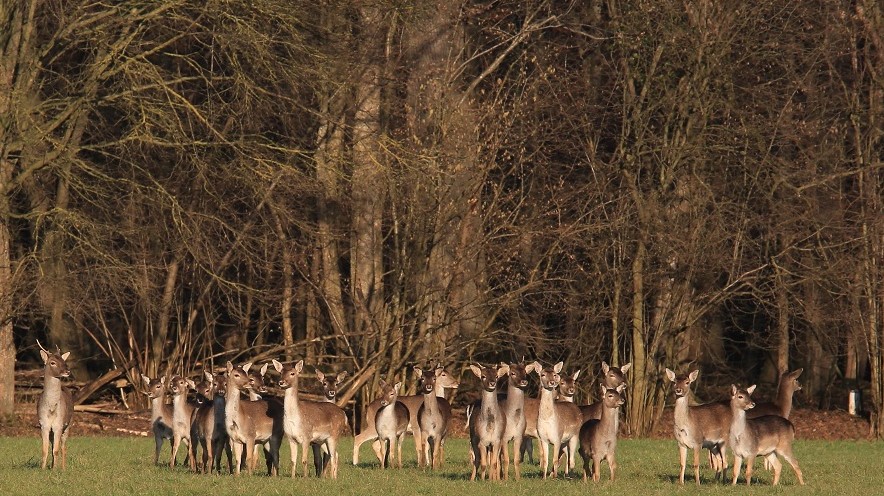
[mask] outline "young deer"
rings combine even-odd
[[[443,373],[445,369],[438,368],[423,370],[415,367],[415,372],[419,377],[420,391],[423,395],[423,403],[418,411],[418,426],[423,446],[422,452],[423,456],[418,462],[418,466],[425,466],[435,470],[439,467],[443,440],[447,434],[449,422],[452,414],[450,405],[445,398],[436,396],[436,385],[438,377]]]
[[[552,367],[544,369],[539,362],[535,362],[534,371],[540,376],[541,392],[537,424],[537,431],[542,450],[541,467],[545,479],[549,476],[556,477],[559,463],[558,455],[560,448],[565,444],[568,448],[568,454],[569,460],[564,469],[566,475],[569,471],[571,461],[576,454],[579,443],[579,431],[582,424],[582,415],[579,408],[573,403],[555,400],[556,392],[561,380],[560,372],[564,363],[559,362]],[[552,473],[548,471],[550,452],[549,444],[552,444]]]
[[[746,484],[750,485],[756,456],[765,456],[774,470],[773,485],[778,485],[782,467],[777,455],[782,456],[791,466],[795,472],[800,484],[804,485],[803,475],[794,456],[792,449],[795,433],[794,427],[790,421],[780,416],[770,415],[748,419],[746,412],[755,406],[750,397],[755,388],[755,384],[744,390],[732,385],[732,394],[730,404],[733,418],[729,435],[729,445],[734,453],[734,467],[732,484],[736,486],[743,459],[747,458],[746,477]]]
[[[342,409],[333,403],[302,400],[298,398],[298,389],[299,377],[303,370],[304,364],[303,359],[293,365],[283,366],[278,360],[272,360],[273,366],[280,374],[279,386],[285,390],[283,402],[284,414],[284,432],[289,441],[291,453],[291,467],[292,477],[296,477],[298,458],[298,445],[300,445],[304,478],[308,476],[308,464],[307,449],[311,444],[324,445],[329,457],[329,475],[336,479],[338,475],[338,458],[337,446],[342,431],[347,425],[347,418]],[[314,450],[314,456],[320,453]]]
[[[617,465],[615,459],[616,444],[619,427],[619,408],[624,402],[621,392],[626,386],[622,384],[616,388],[608,388],[605,384],[601,383],[602,398],[599,402],[603,407],[600,419],[590,419],[583,424],[579,432],[580,446],[580,453],[583,459],[583,479],[586,483],[589,470],[590,459],[592,463],[592,477],[597,483],[600,479],[600,467],[602,459],[607,459],[611,475],[611,481],[615,481],[615,473]]]
[[[41,430],[42,448],[42,457],[41,468],[46,469],[50,449],[52,453],[52,461],[50,467],[54,469],[61,453],[61,469],[66,469],[66,443],[73,412],[73,400],[70,392],[62,386],[61,379],[72,377],[66,361],[71,352],[62,353],[58,348],[56,354],[43,349],[39,343],[41,349],[40,353],[44,364],[44,387],[37,404],[38,417]]]
[[[323,400],[328,403],[334,403],[339,385],[343,382],[347,375],[347,371],[342,371],[336,376],[326,375],[316,367],[315,372],[321,388]],[[318,478],[324,472],[328,465],[330,460],[330,456],[326,450],[325,445],[311,444],[314,460],[315,472]]]
[[[362,431],[354,437],[353,458],[353,464],[358,466],[360,445],[368,441],[374,441],[372,445],[374,453],[379,460],[382,456],[380,442],[377,441],[377,433],[374,427],[374,419],[380,406],[380,400],[376,399],[367,406],[365,411]],[[419,430],[417,420],[418,409],[423,405],[423,394],[398,396],[398,401],[405,405],[409,413],[409,430],[416,434],[416,445],[418,440]],[[444,398],[444,389],[457,388],[459,384],[440,364],[435,367],[442,370],[437,377],[435,393],[437,397]],[[444,442],[440,456],[440,462],[444,464]],[[418,445],[417,456],[420,460],[421,454]]]
[[[234,451],[235,472],[237,476],[241,471],[241,462],[244,452],[246,456],[246,470],[251,475],[256,463],[254,448],[256,443],[269,443],[268,458],[268,475],[278,475],[279,457],[279,449],[283,434],[283,412],[275,403],[262,400],[256,401],[241,401],[240,393],[249,388],[249,376],[247,372],[251,364],[235,367],[228,360],[227,365],[227,378],[225,410],[225,427]]]
[[[510,363],[508,367],[508,375],[507,395],[505,399],[499,401],[501,409],[505,417],[506,421],[501,447],[503,462],[502,472],[504,480],[508,479],[508,474],[510,461],[508,450],[508,441],[513,440],[512,455],[515,475],[515,479],[520,479],[521,449],[527,423],[525,411],[525,390],[528,385],[528,376],[534,369],[535,363],[526,364],[522,363]]]
[[[215,471],[220,473],[221,453],[222,448],[227,454],[229,472],[233,474],[233,467],[232,452],[226,431],[224,419],[226,379],[221,375],[215,376],[207,371],[204,373],[206,379],[196,385],[197,394],[205,399],[202,405],[195,411],[191,427],[191,459],[197,460],[196,456],[199,446],[203,451],[202,461],[198,468],[204,473]]]
[[[398,468],[402,468],[401,448],[408,424],[409,412],[406,406],[398,400],[398,392],[402,382],[388,384],[382,379],[379,384],[381,390],[380,407],[376,413],[374,423],[378,438],[382,446],[382,455],[380,459],[381,470],[394,462],[391,456],[398,459]]]
[[[188,388],[196,389],[196,385],[192,380],[179,376],[175,376],[170,380],[169,389],[173,398],[172,433],[173,437],[172,442],[172,453],[169,466],[174,468],[180,443],[183,442],[187,445],[187,449],[190,454],[191,450],[191,420],[195,409],[195,405],[187,401],[187,396]],[[190,455],[189,462],[191,470],[196,470],[194,458]]]
[[[777,415],[786,419],[789,418],[792,408],[794,392],[802,389],[798,379],[804,369],[798,369],[792,372],[787,372],[782,374],[778,384],[776,401],[772,402],[756,403],[754,408],[746,412],[747,419],[755,418],[767,415]]]
[[[481,478],[486,479],[496,480],[500,480],[500,452],[503,435],[506,429],[506,418],[497,399],[497,389],[498,379],[509,373],[509,367],[506,363],[499,366],[484,367],[479,365],[470,365],[471,371],[480,379],[482,390],[481,403],[473,408],[468,422],[473,465],[471,480],[475,480],[480,466],[482,470]]]
[[[626,379],[625,375],[631,367],[631,362],[625,364],[618,368],[610,366],[604,360],[602,363],[603,381],[607,389],[616,389],[626,384]],[[602,401],[592,404],[580,406],[584,422],[593,419],[600,419],[603,409]]]
[[[726,466],[725,453],[732,416],[730,409],[726,403],[716,402],[693,406],[689,406],[690,384],[696,380],[699,372],[695,370],[686,376],[678,376],[671,370],[667,368],[665,372],[668,379],[673,382],[676,399],[674,413],[674,434],[679,446],[679,450],[681,469],[678,482],[683,485],[686,466],[688,449],[694,449],[694,468],[696,485],[700,484],[700,452],[704,447],[713,451],[711,459],[716,478],[723,477]]]
[[[155,441],[155,446],[154,465],[158,465],[161,448],[164,440],[170,440],[170,445],[173,438],[172,431],[172,418],[173,414],[172,405],[165,404],[165,395],[166,391],[165,378],[152,379],[145,375],[141,375],[147,389],[146,393],[150,399],[152,412],[151,419],[151,429],[154,435]]]

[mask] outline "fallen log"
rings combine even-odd
[[[135,362],[134,358],[122,366],[107,372],[100,377],[88,383],[75,394],[74,399],[74,405],[76,406],[80,405],[94,393],[101,388],[125,373]]]

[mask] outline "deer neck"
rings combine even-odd
[[[497,399],[497,391],[489,391],[483,387],[482,396],[482,412],[485,413],[485,412],[494,413],[499,411],[499,405]]]
[[[429,412],[434,412],[438,411],[439,397],[435,394],[438,389],[438,385],[431,394],[424,394],[424,405],[425,409]]]
[[[285,389],[283,401],[284,414],[287,419],[291,419],[300,418],[300,402],[298,396],[298,382],[296,378],[292,385]]]
[[[551,419],[555,417],[556,413],[555,404],[555,400],[557,393],[556,389],[548,389],[541,386],[539,408],[539,418],[546,418]]]
[[[792,406],[792,400],[794,391],[789,384],[789,381],[781,379],[777,392],[777,397],[776,404],[784,418],[788,418],[791,412]]]
[[[186,394],[178,394],[173,396],[173,418],[177,419],[178,422],[183,420],[189,422],[189,416]]]
[[[507,390],[507,397],[506,406],[509,411],[513,412],[519,409],[524,409],[525,396],[524,391],[513,384],[509,382]]]
[[[57,403],[61,400],[61,380],[51,375],[47,369],[44,373],[44,386],[43,393],[44,403],[48,405],[53,405]]]
[[[231,383],[228,383],[225,405],[225,416],[227,424],[232,424],[238,422],[241,404],[240,393],[240,389]]]
[[[686,394],[686,395],[678,397],[675,402],[674,413],[674,418],[676,425],[685,425],[690,422],[690,414],[689,399],[690,393]]]
[[[608,434],[617,433],[619,428],[619,407],[609,408],[603,405],[599,426],[601,430]]]

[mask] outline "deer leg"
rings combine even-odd
[[[434,438],[433,442],[434,444],[432,452],[432,469],[435,470],[441,468],[441,462],[440,460],[443,447],[441,436],[437,437],[439,438]]]
[[[488,466],[487,468],[488,460],[488,451],[487,447],[483,446],[480,450],[480,465],[482,470],[481,477],[482,480],[487,480],[488,476]]]
[[[478,447],[478,441],[471,438],[470,449],[470,461],[472,466],[472,470],[470,478],[471,482],[472,481],[476,480],[476,476],[478,471],[479,455],[477,451]]]
[[[684,486],[684,477],[686,469],[687,455],[687,447],[679,444],[680,471],[679,478],[679,483]]]
[[[771,470],[773,470],[773,485],[778,485],[781,474],[782,465],[779,460],[775,451],[764,458],[764,462],[766,466],[770,467]]]
[[[329,476],[334,479],[337,479],[338,475],[338,464],[337,441],[335,438],[329,438],[326,442],[325,446],[326,446],[328,453],[328,459],[326,463],[330,472],[327,476]]]
[[[741,469],[742,461],[742,457],[735,453],[734,458],[734,464],[733,475],[732,486],[737,484],[739,474]]]
[[[289,438],[290,453],[291,467],[291,477],[295,478],[297,474],[298,444],[293,438]]]
[[[172,455],[170,461],[170,468],[174,468],[176,464],[177,460],[177,453],[180,446],[181,441],[181,437],[178,435],[174,435],[172,442]]]
[[[159,465],[159,458],[161,450],[161,447],[163,443],[163,438],[161,434],[155,431],[154,433],[155,437],[155,446],[154,465]]]
[[[552,461],[552,466],[551,477],[556,478],[558,474],[558,470],[559,460],[558,455],[561,449],[560,441],[557,440],[553,442],[552,453],[553,454]]]
[[[377,434],[373,426],[367,426],[365,430],[364,430],[354,437],[353,454],[353,465],[358,465],[359,461],[359,450],[361,445],[365,442],[377,439]],[[375,450],[376,454],[378,451],[376,448]]]
[[[702,447],[697,446],[693,451],[693,463],[695,478],[696,485],[700,485],[700,456]]]
[[[747,486],[751,485],[751,480],[754,469],[755,456],[753,455],[746,458],[746,484]]]
[[[790,465],[794,471],[798,479],[800,485],[805,485],[803,474],[793,453],[790,446],[786,449],[780,450],[778,452]],[[773,455],[775,456],[777,452]]]
[[[241,464],[240,462],[243,450],[243,444],[239,442],[235,442],[231,440],[232,445],[232,449],[234,456],[235,465],[234,466],[234,475],[240,475],[241,471]]]
[[[539,442],[541,447],[541,458],[540,462],[541,470],[543,473],[543,477],[545,480],[548,476],[549,454],[550,449],[547,441],[541,438]]]
[[[600,481],[600,472],[601,458],[594,454],[592,458],[593,460],[593,474],[592,474],[594,483]]]
[[[308,448],[310,443],[306,442],[301,444],[301,462],[303,475],[305,478],[309,476],[308,467]]]
[[[512,454],[514,470],[516,480],[520,480],[521,476],[520,468],[521,462],[521,450],[520,450],[523,438],[517,435],[513,441],[513,456]]]
[[[613,482],[615,479],[615,473],[617,466],[615,454],[616,453],[612,452],[607,455],[607,458],[611,475],[611,481]]]
[[[424,458],[424,442],[422,434],[419,425],[414,425],[418,422],[411,424],[416,427],[412,430],[414,439],[416,452],[417,466],[420,467],[425,466],[426,461]],[[401,457],[400,462],[401,464]]]
[[[403,466],[402,453],[402,447],[404,443],[405,433],[404,433],[398,438],[397,442],[398,446],[397,445],[398,450],[397,457],[397,466],[400,470]]]
[[[583,483],[587,483],[588,473],[590,470],[590,456],[581,446],[580,453],[583,459]]]

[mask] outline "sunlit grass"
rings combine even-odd
[[[748,491],[743,485],[733,488],[713,483],[711,470],[703,466],[704,485],[698,489],[690,483],[682,489],[675,482],[678,471],[677,450],[674,441],[644,440],[621,440],[618,446],[618,480],[611,484],[606,464],[603,468],[601,483],[584,485],[580,478],[582,460],[578,459],[577,473],[569,479],[541,480],[538,465],[527,463],[523,466],[524,478],[520,481],[470,483],[466,439],[452,439],[447,442],[446,464],[443,470],[435,473],[416,468],[413,444],[408,440],[403,450],[405,469],[380,471],[367,444],[362,447],[361,465],[354,468],[350,462],[352,439],[345,439],[342,447],[340,477],[338,481],[310,478],[290,478],[290,460],[287,442],[282,448],[281,478],[270,478],[265,475],[243,476],[206,476],[189,473],[183,466],[174,470],[151,465],[153,440],[143,438],[125,438],[71,437],[67,472],[40,470],[40,441],[35,438],[0,438],[0,495],[19,494],[93,495],[106,494],[230,494],[253,495],[278,494],[428,495],[479,496],[496,494],[517,495],[582,495],[587,492],[623,495],[719,493],[744,494]],[[878,494],[884,481],[881,463],[884,459],[884,443],[797,441],[795,450],[809,485],[800,488],[790,468],[785,465],[780,487],[771,487],[771,474],[763,470],[760,459],[756,464],[758,481],[752,492],[802,494]],[[164,447],[163,458],[168,460],[169,447]]]

